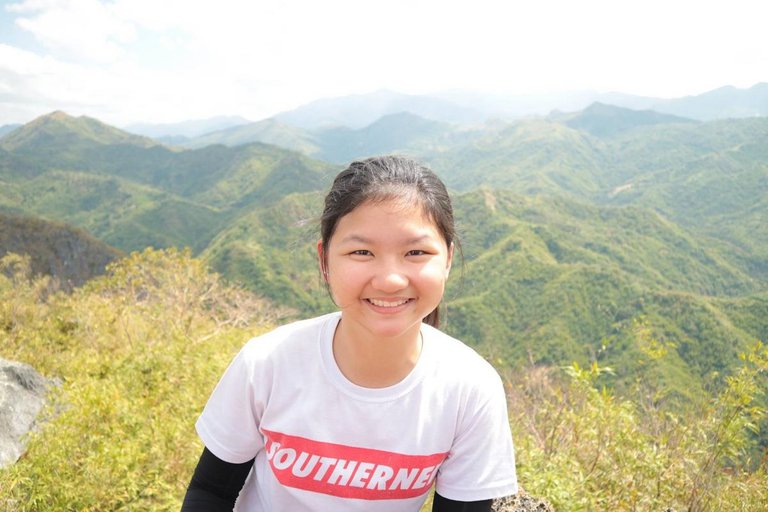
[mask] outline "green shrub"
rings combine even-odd
[[[631,402],[598,385],[601,375],[610,370],[596,366],[581,369],[577,364],[565,369],[566,378],[554,368],[533,368],[509,375],[511,421],[516,442],[520,482],[529,493],[547,498],[560,511],[584,511],[601,510],[622,511],[673,510],[695,512],[730,510],[763,511],[768,505],[768,463],[752,459],[751,433],[767,411],[759,400],[768,366],[768,349],[759,343],[743,358],[744,364],[735,374],[725,379],[725,385],[715,397],[691,411],[670,411],[656,405],[647,395],[639,394]]]
[[[1,357],[28,362],[48,377],[60,379],[61,385],[52,391],[53,400],[38,432],[31,436],[26,455],[16,464],[0,473],[0,509],[27,511],[76,510],[177,510],[202,446],[194,431],[194,422],[214,385],[238,348],[273,318],[274,311],[258,298],[225,285],[186,252],[149,250],[129,257],[109,267],[108,275],[69,295],[42,295],[42,281],[25,279],[21,259],[12,260],[19,271],[0,282]]]

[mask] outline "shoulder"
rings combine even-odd
[[[319,340],[333,332],[339,317],[338,312],[292,322],[278,327],[268,332],[250,339],[242,348],[238,357],[253,362],[280,357],[284,354],[293,357],[300,357],[305,351],[311,351],[311,355],[316,356],[315,352],[318,346]]]
[[[422,332],[426,343],[428,343],[430,352],[435,363],[436,370],[447,377],[451,377],[455,380],[469,387],[479,387],[483,388],[501,386],[501,379],[495,368],[475,350],[463,342],[431,326],[423,325]]]
[[[276,382],[294,379],[318,367],[318,361],[321,356],[321,341],[323,337],[331,335],[338,320],[334,314],[289,323],[250,339],[239,351],[230,363],[219,382],[219,387],[243,391],[241,386],[246,386],[250,393],[260,393],[266,397]]]

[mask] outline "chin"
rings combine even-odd
[[[381,323],[370,325],[369,328],[372,333],[383,338],[393,338],[402,336],[412,332],[418,332],[422,323],[420,319],[412,322],[400,323],[396,325],[386,325],[386,321],[383,326]]]

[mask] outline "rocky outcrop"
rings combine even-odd
[[[492,512],[555,512],[555,509],[545,500],[528,495],[522,488],[518,494],[494,501]]]
[[[0,258],[8,253],[29,254],[31,261],[31,272],[36,275],[40,274],[54,276],[63,290],[70,290],[81,285],[94,276],[103,274],[108,263],[122,256],[121,252],[94,238],[87,233],[74,227],[37,218],[16,216],[0,213]]]
[[[16,462],[24,452],[26,439],[26,435],[33,429],[38,415],[45,403],[46,395],[51,383],[34,370],[31,366],[21,363],[0,359],[0,469]]]

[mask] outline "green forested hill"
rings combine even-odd
[[[224,213],[203,204],[195,203],[170,193],[124,179],[84,172],[49,170],[32,179],[8,183],[0,192],[0,208],[12,212],[38,216],[48,219],[58,219],[87,230],[100,239],[125,251],[139,250],[147,246],[163,247],[178,246],[203,247],[224,220]]]
[[[695,232],[722,239],[733,245],[745,258],[753,273],[765,281],[768,277],[768,224],[765,220],[768,209],[768,118],[750,119],[704,123],[696,129],[680,127],[649,131],[642,131],[634,136],[624,135],[612,142],[616,147],[611,167],[624,181],[615,192],[602,200],[608,204],[619,205],[633,204],[661,212],[671,220]]]
[[[444,151],[425,155],[435,168],[440,170],[448,186],[457,190],[467,190],[481,186],[509,189],[528,195],[567,195],[571,197],[592,197],[604,186],[600,172],[604,158],[604,145],[600,140],[560,123],[536,119],[510,124],[492,125],[466,144],[449,147]]]
[[[84,116],[75,118],[61,111],[57,111],[40,117],[27,124],[17,128],[3,137],[1,144],[5,149],[29,155],[44,156],[74,154],[82,149],[104,145],[128,144],[144,147],[154,147],[157,143],[145,137],[133,135],[103,123],[95,119]]]
[[[637,126],[599,137],[552,120],[531,120],[505,126],[466,146],[459,146],[425,157],[443,172],[448,185],[459,190],[468,190],[479,186],[510,189],[526,195],[564,196],[595,204],[634,206],[659,212],[670,220],[697,234],[721,239],[743,258],[755,276],[766,279],[768,223],[763,221],[768,204],[768,118],[739,119],[701,123],[680,122],[648,124],[638,115]]]
[[[241,217],[221,231],[204,252],[203,256],[216,271],[232,279],[245,284],[250,290],[306,314],[330,311],[333,306],[320,281],[316,253],[317,227],[323,197],[320,192],[289,195],[276,203],[254,211]]]
[[[59,112],[40,118],[10,134],[0,141],[0,209],[64,221],[87,230],[108,243],[125,251],[140,250],[146,247],[188,246],[201,251],[220,230],[243,213],[275,201],[289,193],[320,189],[332,174],[330,166],[289,151],[262,144],[255,144],[232,148],[213,146],[196,150],[178,151],[126,133],[86,118],[73,118]]]
[[[463,279],[454,271],[447,301],[447,330],[478,346],[486,354],[513,366],[525,362],[560,364],[598,360],[616,368],[618,382],[631,382],[640,366],[649,365],[683,397],[701,390],[710,372],[727,373],[741,349],[766,335],[766,294],[768,290],[768,235],[763,218],[768,207],[768,119],[744,119],[704,123],[598,106],[581,113],[470,128],[420,122],[410,116],[392,116],[367,129],[334,132],[339,147],[364,151],[404,149],[430,163],[453,189],[466,263]],[[319,280],[315,258],[316,225],[323,191],[341,167],[260,142],[233,147],[216,145],[190,150],[168,148],[87,119],[73,119],[57,112],[18,129],[0,141],[0,210],[64,221],[87,230],[115,247],[130,251],[145,247],[190,246],[221,274],[303,315],[333,308]],[[645,356],[649,346],[664,346],[668,356],[651,364]]]
[[[582,111],[568,114],[554,113],[550,118],[578,130],[587,132],[598,137],[616,134],[642,126],[678,123],[696,123],[693,120],[666,114],[662,114],[651,110],[637,111],[599,103],[594,103]]]
[[[232,148],[216,145],[195,150],[179,151],[157,144],[148,139],[131,135],[88,118],[72,118],[60,112],[39,118],[2,139],[0,147],[6,151],[6,158],[14,157],[18,161],[7,166],[14,175],[19,162],[34,168],[34,174],[54,169],[69,172],[79,172],[124,179],[152,187],[168,193],[217,206],[230,206],[247,201],[245,197],[257,190],[256,196],[275,198],[299,190],[319,187],[326,169],[318,162],[310,160],[296,153],[260,143]],[[283,182],[285,172],[299,173],[302,179]],[[280,177],[270,176],[276,172]]]
[[[182,145],[188,148],[199,148],[217,144],[228,146],[234,146],[258,142],[275,145],[283,148],[296,150],[308,156],[315,156],[320,150],[314,136],[310,132],[280,122],[273,118],[232,127],[203,135],[186,141]]]
[[[460,130],[454,125],[425,119],[409,113],[404,112],[385,116],[368,126],[358,129],[341,127],[318,130],[314,132],[321,148],[315,156],[321,159],[342,164],[361,157],[394,152],[423,152],[429,150],[435,151],[443,147],[454,145],[462,138],[467,139],[466,131]]]
[[[448,304],[449,330],[484,346],[486,351],[517,363],[525,360],[554,363],[597,360],[617,369],[620,379],[630,377],[642,356],[644,340],[637,337],[638,322],[658,343],[675,347],[662,364],[670,366],[661,377],[684,395],[694,391],[711,371],[723,372],[735,363],[738,353],[762,336],[755,326],[765,324],[755,316],[752,321],[734,311],[757,311],[766,300],[766,283],[753,278],[736,257],[722,252],[719,242],[699,239],[650,211],[631,208],[592,207],[562,199],[528,198],[497,190],[485,190],[458,196],[457,213],[468,228],[462,229],[467,267],[464,279],[452,283],[452,299]]]

